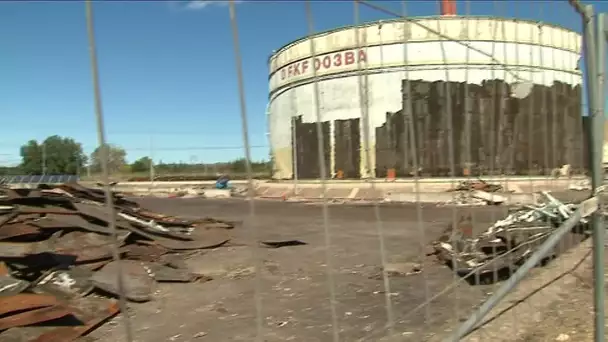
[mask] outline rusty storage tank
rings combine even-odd
[[[292,42],[276,51],[269,59],[269,99],[268,114],[269,136],[274,164],[274,179],[291,179],[296,168],[299,178],[320,178],[314,93],[316,88],[324,140],[323,153],[329,177],[347,178],[384,177],[390,169],[397,170],[397,176],[405,175],[413,164],[412,145],[415,149],[421,169],[440,170],[448,165],[446,107],[448,96],[452,101],[454,143],[454,161],[456,165],[474,164],[487,168],[489,164],[508,165],[513,169],[545,168],[560,163],[580,164],[581,146],[581,73],[578,66],[582,46],[580,34],[561,27],[525,20],[485,17],[439,16],[408,21],[396,20],[376,22],[324,32]],[[364,112],[368,114],[371,168],[367,168],[363,129]],[[512,84],[526,84],[530,91],[524,98],[516,99],[512,96]],[[411,108],[412,114],[405,121],[402,108]],[[310,40],[314,40],[315,58],[311,56]],[[317,81],[318,87],[313,87],[313,79]]]

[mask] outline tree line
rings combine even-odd
[[[97,173],[101,172],[102,149],[98,147],[89,155],[85,154],[81,144],[72,138],[55,135],[48,137],[41,142],[32,139],[20,147],[21,163],[16,166],[1,166],[0,175],[36,175],[40,174],[57,175]],[[184,173],[195,174],[228,173],[246,173],[246,159],[240,158],[232,161],[217,163],[165,163],[161,161],[153,165],[150,156],[142,157],[129,164],[127,160],[127,151],[119,146],[108,144],[108,171],[113,174],[120,173],[149,173],[152,166],[155,174],[180,174]],[[252,170],[256,173],[269,173],[273,170],[270,162],[262,161],[252,163]]]

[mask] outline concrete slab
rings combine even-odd
[[[438,192],[432,192],[428,193],[393,193],[387,194],[386,199],[392,202],[396,202],[413,203],[417,202],[428,203],[443,203],[450,202],[457,198],[456,193],[450,192],[436,193]],[[504,204],[509,204],[513,205],[518,204],[536,204],[538,200],[537,194],[510,194],[500,193],[499,195],[505,199]]]
[[[317,199],[322,197],[322,190],[319,186],[315,188],[298,188],[298,190],[296,196],[299,198],[306,198]]]
[[[332,188],[328,189],[327,194],[329,198],[349,198],[353,190],[354,189],[339,189]]]
[[[288,192],[286,188],[272,188],[268,187],[270,188],[266,188],[264,192],[260,194],[261,193],[258,193],[260,197],[267,198],[281,198],[285,196]]]
[[[231,196],[231,192],[230,190],[218,189],[205,189],[204,192],[204,197],[207,198],[230,198]]]
[[[385,192],[384,191],[380,189],[376,189],[360,188],[360,189],[355,199],[372,200],[381,200],[386,198]]]
[[[388,182],[384,180],[344,180],[340,181],[332,180],[327,182],[329,199],[369,200],[389,200],[399,202],[416,202],[415,190],[419,190],[421,202],[450,202],[455,194],[446,191],[452,188],[460,181],[465,179],[457,178],[453,179],[447,178],[440,179],[434,178],[416,180],[412,179],[400,179]],[[551,179],[539,177],[532,178],[528,177],[483,177],[487,182],[499,184],[513,192],[503,194],[508,198],[507,203],[533,203],[536,199],[532,193],[545,190],[556,193],[567,189],[569,185],[580,182],[582,178],[562,179]],[[256,196],[261,198],[278,199],[284,199],[295,198],[314,201],[322,198],[321,182],[309,180],[298,181],[296,187],[293,181],[268,182],[256,180],[254,184],[256,188]],[[213,189],[212,182],[136,182],[132,183],[119,183],[114,190],[141,195],[148,195],[152,196],[176,193],[180,190],[188,187]],[[233,186],[246,182],[235,181]],[[298,193],[294,194],[295,187]]]
[[[261,186],[256,188],[256,195],[259,196],[265,196],[265,195],[269,190],[270,189],[269,187]]]

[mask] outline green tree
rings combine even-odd
[[[43,170],[43,163],[42,148],[36,140],[29,140],[26,144],[21,146],[20,151],[21,158],[22,160],[20,166],[21,170],[26,174],[42,174]]]
[[[113,173],[124,171],[128,166],[126,162],[126,152],[124,149],[114,145],[107,144],[108,150],[108,172]],[[100,172],[101,170],[102,151],[101,147],[97,147],[91,155],[91,167],[93,172]]]
[[[151,160],[149,157],[143,157],[138,159],[131,164],[131,171],[134,172],[147,172],[150,170]]]
[[[238,173],[241,173],[246,172],[246,159],[244,158],[239,158],[230,162],[230,171]]]
[[[87,158],[83,151],[81,144],[70,138],[54,135],[46,138],[40,145],[36,140],[31,140],[21,147],[20,152],[22,160],[20,167],[21,171],[26,174],[77,174],[82,169],[86,162]]]

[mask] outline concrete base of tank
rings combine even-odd
[[[423,179],[416,183],[412,181],[377,182],[326,182],[326,197],[333,200],[362,201],[410,202],[435,203],[442,203],[451,202],[457,199],[458,193],[448,191],[456,185],[459,181],[449,181],[438,179]],[[538,201],[537,191],[566,191],[571,184],[581,181],[571,180],[552,180],[540,179],[532,180],[510,179],[503,179],[503,182],[494,182],[501,184],[505,190],[496,194],[502,198],[502,204],[532,204]],[[259,184],[257,188],[258,196],[264,198],[303,200],[323,200],[323,189],[320,182],[310,183],[290,183],[267,183]]]
[[[380,180],[368,181],[326,181],[326,197],[333,200],[356,201],[418,202],[429,203],[443,203],[452,201],[456,198],[457,194],[448,191],[465,178],[451,179],[430,178],[417,181],[406,179],[391,181]],[[567,190],[570,185],[579,183],[585,178],[558,179],[515,177],[510,178],[503,177],[484,179],[490,183],[501,184],[505,190],[498,193],[505,198],[505,203],[534,203],[536,199],[535,192],[546,191],[558,192]],[[272,181],[254,180],[256,196],[260,198],[286,200],[299,200],[318,201],[323,199],[323,188],[321,182],[317,180],[295,182],[291,181]],[[136,195],[151,196],[166,196],[179,192],[183,192],[190,188],[199,189],[201,193],[211,190],[214,185],[213,181],[206,182],[138,182],[120,183],[115,186],[115,190]],[[247,181],[231,181],[232,187],[243,196],[247,185]]]

